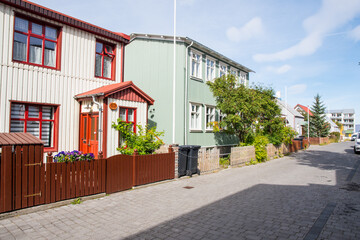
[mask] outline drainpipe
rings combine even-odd
[[[102,127],[102,108],[100,103],[95,100],[95,96],[92,96],[93,102],[98,106],[99,112],[99,121],[98,125],[99,123],[98,136],[98,152],[101,152],[102,150],[102,130],[103,132]]]
[[[190,45],[186,47],[186,51],[185,58],[186,56],[185,71],[185,108],[184,121],[185,125],[184,132],[184,144],[187,145],[187,135],[188,131],[187,127],[188,119],[187,120],[188,112],[188,50],[193,44],[193,40]]]

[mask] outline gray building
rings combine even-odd
[[[343,134],[346,136],[350,135],[354,132],[355,124],[355,110],[353,109],[342,109],[338,110],[328,110],[326,113],[326,114],[331,120],[335,122],[340,122],[342,125],[343,123]]]

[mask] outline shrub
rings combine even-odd
[[[331,132],[330,135],[329,139],[331,143],[332,142],[339,142],[340,140],[340,133],[338,132]]]
[[[230,155],[226,157],[224,157],[219,159],[219,163],[221,167],[226,168],[230,165]]]
[[[62,151],[55,155],[54,158],[54,162],[59,162],[59,163],[63,162],[67,162],[84,161],[89,161],[94,160],[95,157],[93,153],[91,153],[83,154],[82,152],[75,150],[73,151]]]
[[[259,162],[262,162],[267,160],[267,154],[266,145],[269,144],[269,139],[265,136],[256,136],[254,141],[255,151],[256,160]]]
[[[113,122],[112,127],[120,132],[120,135],[125,142],[119,147],[117,149],[121,154],[130,155],[134,153],[135,149],[137,150],[139,155],[151,154],[163,144],[163,141],[158,137],[163,135],[163,132],[156,132],[156,127],[150,128],[146,127],[145,129],[140,126],[136,126],[139,130],[136,134],[132,130],[133,127],[131,123],[122,122],[121,119],[117,119],[117,124]]]

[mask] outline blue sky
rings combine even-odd
[[[250,1],[238,0],[217,1],[213,0],[177,0],[177,35],[190,37],[207,46],[252,69],[256,72],[250,75],[251,82],[259,82],[272,87],[276,91],[281,91],[281,97],[285,99],[285,87],[287,91],[287,102],[294,107],[297,103],[304,105],[312,105],[315,95],[319,93],[327,108],[332,109],[354,108],[356,113],[356,123],[360,124],[360,0],[254,0]],[[105,0],[101,1],[35,0],[34,2],[115,32],[132,33],[145,33],[173,35],[173,0]]]

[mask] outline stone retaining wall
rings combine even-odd
[[[239,166],[244,165],[252,160],[255,160],[255,147],[253,146],[245,146],[243,147],[233,147],[231,148],[230,163],[231,166]]]

